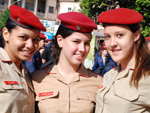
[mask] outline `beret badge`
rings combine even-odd
[[[81,26],[79,25],[75,27],[78,29],[76,30],[81,30]]]
[[[17,17],[17,21],[20,22],[20,19],[18,18]]]

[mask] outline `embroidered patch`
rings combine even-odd
[[[49,96],[53,95],[53,92],[45,92],[43,93],[39,93],[39,97],[44,96]]]
[[[7,85],[18,85],[18,82],[16,81],[5,81],[3,82]]]
[[[103,85],[101,85],[97,88],[99,89],[103,88]]]

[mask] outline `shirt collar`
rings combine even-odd
[[[9,56],[7,52],[2,48],[0,46],[0,60],[4,62],[12,62],[12,61]]]

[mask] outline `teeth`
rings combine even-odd
[[[83,56],[81,55],[76,55],[81,57]]]
[[[26,51],[22,51],[25,53],[30,54],[32,52]]]

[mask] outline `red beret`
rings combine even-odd
[[[9,18],[18,25],[22,27],[29,28],[33,28],[38,29],[42,31],[46,31],[46,29],[37,17],[31,12],[30,11],[15,5],[11,5],[9,8],[10,14]]]
[[[105,50],[106,50],[106,47],[105,46],[101,47]]]
[[[46,39],[46,41],[52,41],[50,39]]]
[[[98,21],[104,24],[104,23],[117,24],[121,24],[125,25],[138,23],[142,21],[143,20],[143,16],[141,14],[134,10],[126,8],[119,8],[117,9],[109,10],[102,13],[98,16]]]
[[[150,37],[146,37],[146,39],[145,37],[146,41],[150,41]]]
[[[105,43],[102,43],[103,46],[105,46]]]
[[[46,35],[45,37],[44,33],[40,33],[40,38],[45,39],[46,39]]]
[[[91,32],[94,30],[92,29],[97,29],[97,26],[95,22],[91,19],[85,15],[81,13],[77,12],[71,12],[67,13],[62,13],[58,15],[58,19],[61,20],[61,24],[73,30],[80,32]]]

